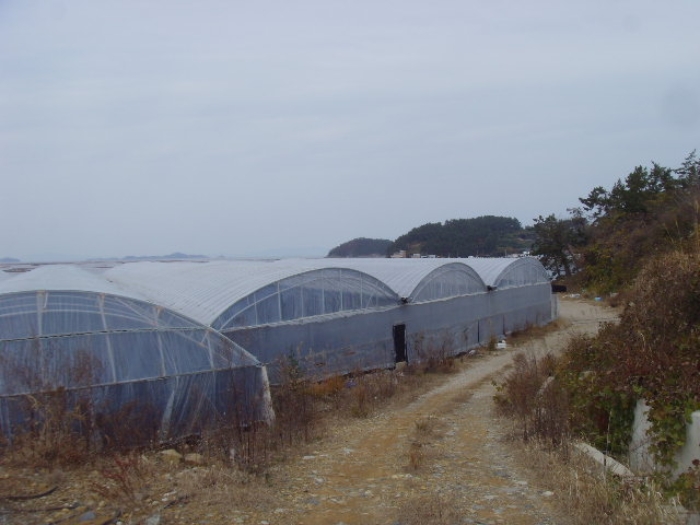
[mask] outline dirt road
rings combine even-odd
[[[78,525],[110,524],[135,525],[230,525],[235,524],[258,525],[436,525],[457,523],[529,525],[566,524],[566,519],[555,515],[550,487],[535,484],[520,466],[504,436],[508,434],[507,424],[493,416],[493,381],[503,378],[516,352],[559,352],[574,333],[594,333],[601,322],[615,318],[615,311],[598,304],[565,298],[561,303],[559,328],[517,347],[481,353],[443,383],[407,404],[385,409],[365,419],[345,419],[307,450],[270,470],[268,479],[239,480],[237,471],[214,465],[189,466],[181,464],[167,467],[157,453],[130,466],[108,484],[103,470],[89,464],[74,471],[47,471],[29,468],[14,470],[0,462],[0,525],[14,523]],[[43,494],[47,495],[37,499],[17,498],[17,494]]]
[[[359,421],[323,442],[311,453],[288,467],[289,479],[279,488],[277,507],[260,521],[272,524],[293,523],[306,525],[419,523],[421,512],[426,516],[439,513],[453,515],[463,523],[488,524],[504,523],[525,525],[559,523],[550,504],[551,494],[546,487],[535,487],[518,467],[506,442],[502,439],[503,423],[495,420],[492,412],[493,380],[503,374],[511,362],[514,352],[522,351],[542,353],[559,351],[574,333],[590,333],[596,331],[601,322],[615,318],[612,310],[596,304],[566,299],[561,301],[561,329],[526,344],[524,348],[511,348],[474,360],[474,364],[402,409]]]

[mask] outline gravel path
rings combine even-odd
[[[523,525],[565,523],[562,519],[557,519],[551,504],[551,492],[528,481],[528,473],[522,471],[503,437],[505,431],[503,421],[497,420],[492,413],[494,388],[491,381],[503,376],[515,351],[538,352],[559,351],[573,333],[594,332],[602,321],[614,319],[614,312],[601,306],[580,301],[564,300],[561,305],[561,316],[566,328],[529,343],[522,349],[510,349],[475,359],[472,365],[402,409],[361,420],[319,444],[318,448],[287,468],[291,476],[280,489],[278,506],[270,516],[256,516],[252,523],[320,525],[335,524],[399,524],[419,520],[421,513],[454,516],[458,523]],[[449,504],[449,511],[441,508]]]

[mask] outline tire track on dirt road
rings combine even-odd
[[[559,329],[526,343],[522,347],[493,353],[473,360],[470,366],[406,406],[393,412],[383,412],[366,420],[359,420],[319,445],[316,450],[289,467],[289,483],[281,491],[283,509],[278,509],[278,515],[261,520],[268,523],[294,523],[302,525],[355,524],[398,524],[416,502],[424,501],[426,505],[449,502],[449,511],[466,523],[489,524],[540,525],[558,523],[547,492],[534,486],[516,463],[508,444],[502,440],[503,426],[492,413],[493,379],[502,376],[511,364],[514,353],[520,351],[543,353],[560,351],[573,334],[594,333],[602,322],[614,319],[616,315],[612,309],[582,301],[562,300]],[[414,437],[421,425],[431,426],[432,430],[418,443]]]

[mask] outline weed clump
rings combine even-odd
[[[518,430],[526,442],[534,438],[555,446],[561,443],[569,436],[569,403],[567,394],[555,377],[556,360],[550,353],[540,358],[532,354],[517,353],[513,359],[513,369],[501,384],[497,384],[497,393],[494,399],[500,413],[513,418],[519,426]]]
[[[428,494],[421,497],[413,499],[402,507],[399,512],[399,518],[398,523],[405,525],[452,525],[456,523],[462,523],[464,518],[454,506],[449,498],[442,495],[434,494]]]

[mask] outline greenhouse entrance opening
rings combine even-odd
[[[406,325],[404,324],[393,325],[393,336],[395,355],[395,363],[403,362],[407,362],[406,341]]]

